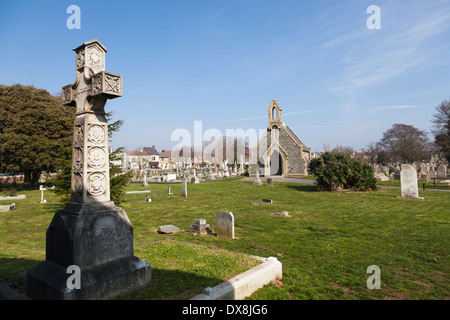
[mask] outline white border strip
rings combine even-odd
[[[282,263],[276,259],[278,258],[271,257],[267,258],[255,257],[264,261],[263,263],[213,288],[207,287],[209,288],[204,289],[203,293],[192,298],[191,300],[240,300],[248,297],[257,290],[269,283],[282,278]]]

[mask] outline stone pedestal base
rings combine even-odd
[[[27,295],[31,298],[37,300],[96,300],[112,298],[120,294],[128,293],[148,285],[151,277],[151,268],[149,264],[142,260],[136,257],[129,257],[120,259],[89,269],[81,270],[80,279],[81,277],[80,289],[69,289],[67,286],[67,280],[72,274],[66,272],[66,268],[48,261],[43,262],[31,270],[27,274]]]
[[[55,215],[47,231],[46,240],[46,261],[38,265],[27,273],[27,294],[33,299],[106,299],[141,288],[149,283],[151,278],[151,268],[149,264],[133,255],[133,229],[125,211],[110,201],[104,202],[79,204],[71,203]],[[68,289],[67,280],[73,273],[67,273],[67,268],[72,265],[79,267],[81,274],[81,289]]]

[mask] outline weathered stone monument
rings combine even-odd
[[[147,173],[144,169],[144,180],[142,184],[142,186],[148,186],[147,177]]]
[[[447,177],[447,167],[444,165],[439,165],[437,169],[437,177],[440,178],[446,179]]]
[[[181,193],[183,197],[187,197],[187,180],[186,175],[183,175],[182,181],[181,185],[182,189]]]
[[[229,238],[234,239],[235,235],[234,228],[234,215],[230,212],[221,211],[217,214],[216,219],[217,237],[220,238]]]
[[[200,183],[196,173],[196,169],[194,167],[193,171],[193,175],[190,182],[192,183],[190,184],[196,184]]]
[[[415,169],[410,165],[402,165],[402,169],[400,173],[401,187],[402,198],[411,199],[424,199],[423,197],[419,197],[418,194],[418,186],[417,173]]]
[[[261,180],[260,181],[259,170],[257,170],[256,173],[256,178],[253,182],[253,185],[261,185],[263,184]]]
[[[267,186],[273,186],[273,179],[271,178],[267,178],[266,182]]]
[[[242,154],[240,156],[239,170],[239,174],[241,174],[241,175],[245,173],[244,170],[244,158]]]
[[[141,288],[151,281],[151,265],[133,255],[133,229],[125,211],[110,201],[108,147],[108,131],[104,108],[106,100],[122,96],[122,77],[105,71],[105,57],[106,49],[98,40],[91,40],[74,49],[76,53],[76,66],[77,76],[74,84],[62,88],[62,104],[76,107],[76,117],[74,123],[72,158],[71,203],[54,215],[46,234],[46,260],[27,272],[27,295],[33,299],[106,299]],[[69,285],[68,279],[71,275],[72,265],[79,268],[80,287]]]
[[[230,175],[228,168],[228,160],[225,160],[224,163],[224,167],[223,176],[226,178],[228,178]]]
[[[190,225],[190,229],[185,232],[186,234],[197,235],[195,234],[206,235],[211,235],[213,232],[213,230],[211,229],[209,224],[206,224],[206,220],[204,219],[194,219],[194,223]]]

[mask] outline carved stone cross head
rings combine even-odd
[[[107,99],[113,99],[122,96],[122,76],[111,73],[105,71],[105,54],[108,50],[96,39],[84,43],[80,46],[74,49],[76,53],[76,68],[77,74],[76,83],[62,87],[62,101],[64,105],[76,106],[77,114],[87,112],[100,113],[104,112],[103,108]]]
[[[110,192],[108,138],[108,129],[104,106],[107,100],[122,96],[122,77],[105,71],[105,57],[106,49],[98,40],[91,40],[72,50],[76,51],[76,67],[77,75],[75,83],[62,88],[62,101],[64,105],[76,106],[76,116],[74,122],[72,157],[72,171],[71,202],[79,204],[97,202],[110,202]]]

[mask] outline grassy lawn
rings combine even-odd
[[[235,178],[188,185],[188,198],[181,197],[181,184],[150,184],[147,188],[133,183],[127,190],[152,189],[152,203],[146,203],[144,194],[129,194],[120,206],[125,209],[134,227],[135,254],[150,263],[154,269],[152,285],[123,299],[186,299],[200,292],[184,294],[184,289],[177,285],[175,279],[185,279],[188,288],[194,282],[201,282],[201,288],[216,285],[229,275],[225,272],[239,273],[238,268],[245,270],[253,263],[242,256],[226,257],[227,264],[218,264],[214,257],[226,255],[220,249],[266,257],[276,257],[283,263],[283,283],[277,286],[270,284],[253,294],[252,299],[450,299],[449,281],[450,261],[449,217],[450,193],[434,191],[419,191],[425,200],[407,200],[399,198],[400,189],[384,189],[370,193],[347,192],[317,192],[314,185],[274,182],[274,187],[253,186],[251,182]],[[27,194],[28,199],[16,201],[17,210],[0,214],[0,279],[4,280],[22,274],[45,258],[45,232],[54,213],[61,205],[52,193],[46,191],[47,204],[40,204],[40,191],[25,191],[18,194]],[[209,250],[201,250],[178,241],[165,241],[166,236],[155,232],[158,226],[172,224],[184,230],[197,218],[205,219],[215,231],[215,218],[218,211],[232,211],[235,217],[235,232],[237,239],[219,239],[214,236],[192,236],[180,232],[169,236],[173,239],[206,245]],[[381,268],[381,290],[368,290],[365,281],[371,275],[365,272],[372,264]],[[264,198],[272,199],[274,204],[254,205],[249,203]],[[292,217],[279,217],[271,214],[287,210]],[[169,185],[173,195],[166,194]],[[166,287],[170,293],[161,296]]]
[[[423,189],[423,185],[425,182],[425,188],[428,189],[439,189],[450,190],[450,186],[439,185],[439,182],[443,180],[437,180],[436,185],[435,187],[433,183],[422,181],[418,181],[418,185],[419,191]],[[379,185],[392,186],[396,186],[400,187],[401,185],[400,180],[392,180],[390,181],[378,181],[377,184]]]

